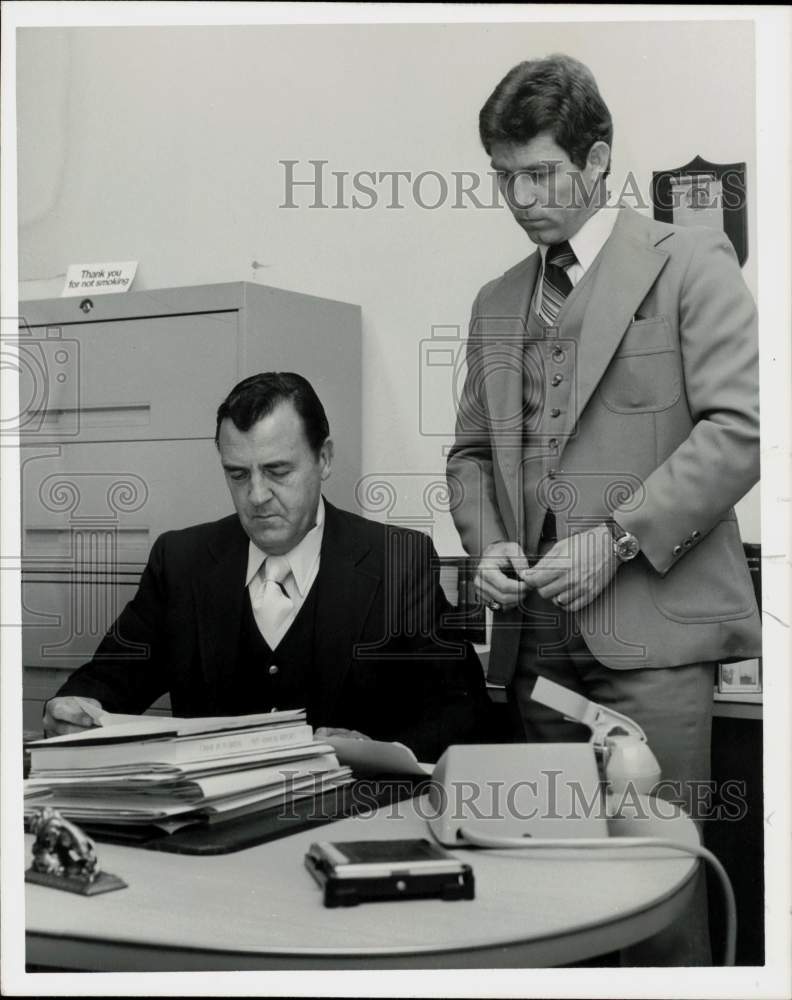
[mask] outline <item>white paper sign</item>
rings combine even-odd
[[[134,279],[138,265],[138,261],[69,265],[62,296],[67,297],[88,294],[94,295],[124,292],[128,291]]]

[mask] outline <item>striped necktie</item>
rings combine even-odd
[[[576,263],[577,259],[568,241],[549,247],[545,257],[541,306],[538,312],[540,317],[548,324],[554,324],[563,304],[573,287],[566,269]]]

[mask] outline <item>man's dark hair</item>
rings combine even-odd
[[[220,427],[223,420],[230,419],[239,432],[247,432],[256,423],[284,402],[291,402],[302,420],[305,435],[311,449],[318,455],[322,445],[329,435],[329,426],[324,407],[310,383],[299,374],[288,372],[265,372],[248,377],[236,385],[220,405],[217,412],[215,443],[218,443]]]
[[[552,55],[545,58],[517,64],[499,83],[481,110],[479,117],[479,130],[482,143],[488,155],[496,142],[522,146],[541,133],[549,133],[557,145],[565,151],[574,165],[583,170],[591,147],[597,140],[612,144],[613,130],[610,113],[600,94],[594,77],[585,65],[567,55]]]

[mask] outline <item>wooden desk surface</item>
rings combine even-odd
[[[33,885],[26,885],[27,963],[37,966],[104,971],[165,971],[265,969],[534,967],[567,964],[617,949],[656,933],[678,916],[690,896],[696,860],[687,855],[655,848],[619,848],[615,838],[613,850],[515,851],[462,849],[451,852],[472,865],[476,884],[476,900],[448,902],[437,900],[378,902],[334,910],[323,907],[321,891],[303,864],[304,853],[313,840],[383,839],[428,836],[421,800],[405,801],[382,809],[370,816],[353,818],[228,855],[208,857],[183,856],[99,843],[100,867],[127,880],[129,888],[91,898]],[[620,820],[611,830],[618,835],[664,836],[697,844],[696,828],[684,815],[670,819]]]

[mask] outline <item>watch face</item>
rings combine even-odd
[[[633,559],[638,554],[640,546],[636,537],[632,535],[627,534],[616,542],[615,547],[616,553],[619,559],[626,561]]]

